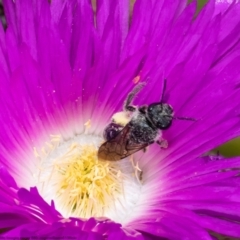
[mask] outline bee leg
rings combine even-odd
[[[141,113],[146,114],[148,107],[147,105],[144,105],[140,106],[138,110],[139,110]]]
[[[148,150],[149,145],[153,144],[155,141],[152,141],[148,143],[148,146],[142,149],[144,153]]]
[[[168,144],[167,140],[160,138],[162,139],[157,140],[156,142],[160,147],[160,148],[164,149],[168,148]]]
[[[138,182],[141,184],[141,183],[143,172],[139,167],[138,165],[138,161],[136,165],[134,165],[133,155],[131,155],[130,158],[130,160],[134,169],[134,174]],[[139,171],[139,175],[138,173]]]
[[[144,153],[147,152],[148,148],[148,146],[142,149]],[[151,144],[155,143],[154,142],[154,141],[150,143]]]
[[[130,106],[126,106],[125,109],[127,111],[131,112],[135,112],[137,108],[134,106],[128,105]]]
[[[136,85],[133,89],[128,95],[124,103],[123,109],[126,111],[130,111],[132,110],[135,111],[136,109],[136,107],[131,108],[132,106],[130,105],[137,94],[138,93],[140,92],[142,88],[147,84],[145,83],[140,83]],[[129,110],[130,108],[131,110]]]

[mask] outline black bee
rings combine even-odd
[[[166,147],[166,141],[161,139],[161,130],[167,130],[171,125],[173,119],[194,120],[193,118],[174,117],[174,113],[173,109],[169,104],[161,102],[153,103],[148,106],[146,105],[138,107],[131,105],[134,98],[139,91],[144,87],[145,83],[140,83],[134,87],[134,88],[128,95],[124,103],[123,112],[119,112],[113,115],[112,122],[104,129],[104,135],[105,142],[100,147],[98,151],[98,156],[100,159],[112,161],[120,160],[142,149],[144,150],[148,146],[155,142],[159,144],[162,147]]]

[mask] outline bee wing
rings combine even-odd
[[[129,136],[131,129],[128,123],[120,132],[116,137],[108,141],[107,141],[101,145],[98,151],[98,157],[101,159],[111,161],[115,161],[120,160],[148,146],[149,145],[148,143],[144,144],[130,143],[129,140]]]

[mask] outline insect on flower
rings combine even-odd
[[[105,142],[100,147],[98,151],[98,157],[105,160],[114,161],[120,160],[133,154],[142,149],[145,151],[146,147],[147,147],[155,142],[160,145],[161,148],[167,148],[167,141],[161,138],[162,134],[161,131],[167,129],[171,126],[173,118],[174,119],[195,121],[195,119],[186,117],[174,117],[174,112],[171,105],[162,102],[163,97],[166,84],[166,80],[164,80],[164,84],[160,102],[152,103],[149,105],[144,105],[139,107],[132,105],[132,102],[137,93],[145,86],[145,83],[138,83],[128,95],[124,103],[123,110],[122,112],[118,112],[112,116],[112,121],[104,130],[104,136]]]

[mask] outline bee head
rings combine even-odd
[[[149,105],[147,111],[147,118],[153,125],[155,127],[159,129],[168,129],[171,125],[173,117],[173,111],[172,107],[168,104],[162,103],[153,103]]]

